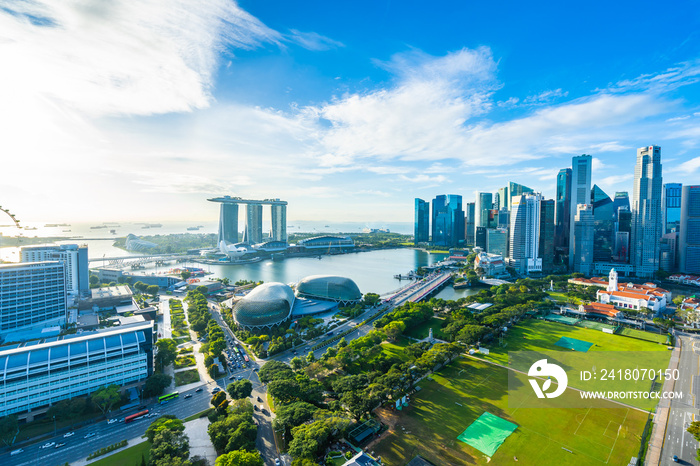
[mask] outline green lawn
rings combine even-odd
[[[176,359],[174,365],[175,363],[175,368],[179,369],[182,368],[186,367],[195,366],[196,362],[193,356],[181,356]]]
[[[145,463],[148,464],[149,460],[151,443],[146,441],[133,446],[104,458],[95,461],[89,464],[92,466],[137,466],[141,465],[141,461],[142,455],[145,460]]]
[[[195,382],[199,381],[200,377],[198,371],[195,369],[191,370],[183,371],[179,372],[175,372],[174,377],[175,375],[175,382],[176,386],[184,385]]]
[[[634,329],[628,328],[624,328],[619,331],[618,335],[621,335],[639,339],[648,341],[664,345],[668,343],[668,336],[665,334],[657,334]]]
[[[418,339],[423,339],[428,337],[430,328],[432,328],[434,337],[441,340],[449,341],[449,337],[441,331],[441,326],[445,321],[434,317],[429,320],[421,324],[406,330],[404,333],[407,336]]]
[[[608,403],[609,408],[575,409],[519,408],[520,400],[508,402],[507,389],[508,383],[507,370],[478,360],[460,359],[432,376],[432,381],[425,379],[420,384],[422,390],[412,395],[409,407],[400,412],[381,409],[379,413],[385,423],[396,424],[373,449],[389,465],[404,465],[418,453],[434,464],[501,464],[514,462],[514,456],[523,465],[550,464],[583,465],[600,464],[627,464],[632,456],[637,456],[640,446],[640,437],[648,415],[644,412]],[[483,453],[457,440],[457,436],[486,411],[518,424],[516,431],[503,443],[490,461]]]

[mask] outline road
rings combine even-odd
[[[698,443],[686,429],[690,423],[696,420],[700,420],[698,408],[700,404],[700,377],[700,339],[694,336],[679,335],[682,345],[678,369],[680,377],[676,382],[673,391],[683,393],[683,398],[671,401],[668,421],[661,456],[660,465],[673,465],[677,464],[698,465],[696,458],[696,452],[699,447]],[[679,464],[673,461],[673,455],[679,456]]]
[[[92,453],[104,447],[110,446],[123,440],[127,440],[141,436],[156,417],[134,421],[128,424],[122,423],[109,424],[104,420],[76,430],[74,435],[68,438],[62,437],[67,431],[61,431],[54,437],[42,440],[42,442],[23,447],[24,452],[14,456],[9,453],[0,456],[0,464],[7,465],[35,465],[50,466],[73,462],[85,458]],[[151,412],[155,412],[159,415],[172,414],[182,419],[205,410],[210,407],[211,391],[215,386],[202,386],[206,389],[198,393],[194,389],[187,392],[181,392],[179,398],[162,405],[155,403],[147,404],[146,408]],[[111,413],[110,418],[120,419],[129,414],[133,414],[138,411],[133,409],[123,413]],[[61,448],[51,447],[43,450],[40,446],[48,442],[67,443]],[[83,438],[91,432],[96,435],[88,439]],[[192,398],[184,399],[185,394],[192,394]]]

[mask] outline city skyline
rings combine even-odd
[[[370,3],[324,6],[219,2],[184,2],[177,8],[152,2],[137,9],[125,2],[104,9],[33,2],[0,10],[0,56],[9,71],[0,76],[0,121],[5,129],[0,148],[4,156],[0,203],[25,221],[69,221],[217,219],[219,209],[204,199],[223,194],[251,198],[279,197],[289,201],[289,220],[410,222],[413,198],[431,199],[439,193],[457,193],[467,205],[475,191],[495,193],[512,180],[543,193],[544,199],[556,199],[556,174],[570,165],[571,157],[591,154],[591,180],[609,194],[632,190],[636,148],[659,145],[664,150],[664,182],[694,184],[700,167],[700,84],[700,38],[697,34],[697,7],[658,10],[650,5],[598,3],[575,15],[554,9],[544,14],[519,4],[504,14],[487,5],[450,4],[444,9],[421,5],[408,8]],[[652,16],[656,34],[629,33]],[[578,34],[595,23],[597,34]]]

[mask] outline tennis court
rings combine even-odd
[[[492,457],[507,438],[517,429],[517,425],[504,419],[487,412],[485,412],[475,421],[461,434],[457,438],[461,441],[471,446],[485,454],[489,457]]]
[[[545,320],[562,323],[570,325],[576,325],[576,324],[579,320],[580,319],[560,315],[558,314],[551,314],[551,313],[544,317]]]
[[[587,352],[593,345],[593,343],[566,337],[562,337],[554,344],[557,346],[582,352]]]
[[[578,322],[578,325],[582,327],[589,328],[597,330],[601,330],[608,329],[614,331],[617,327],[599,322],[587,320],[582,320]]]

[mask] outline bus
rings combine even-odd
[[[174,392],[166,395],[160,396],[158,400],[160,404],[163,404],[169,401],[179,397],[179,392]]]
[[[236,354],[240,355],[240,351],[238,347],[234,347],[234,350]]]
[[[139,412],[132,415],[126,416],[124,420],[126,422],[124,423],[129,423],[142,416],[144,416],[148,414],[149,413],[148,409],[143,411]]]
[[[247,355],[244,355],[243,357],[245,362],[249,362],[249,359]]]

